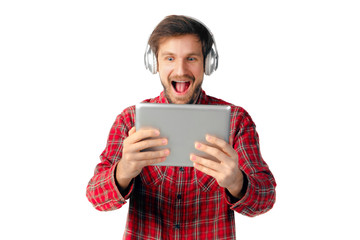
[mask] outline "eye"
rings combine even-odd
[[[194,57],[188,57],[188,60],[191,61],[195,61],[197,59]]]
[[[167,57],[168,62],[169,61],[173,61],[175,59],[172,57]]]

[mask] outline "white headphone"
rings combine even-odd
[[[212,33],[211,32],[204,24],[197,20],[200,23],[207,29],[211,36],[213,41],[213,44],[210,50],[205,59],[205,67],[204,71],[206,75],[210,75],[215,71],[217,70],[218,64],[218,52],[216,46],[215,40]],[[152,74],[156,74],[157,72],[157,62],[156,55],[151,48],[149,44],[147,44],[147,45],[144,56],[144,61],[146,69],[148,69]]]

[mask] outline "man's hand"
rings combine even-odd
[[[158,130],[151,128],[141,129],[137,132],[134,126],[129,132],[129,136],[124,140],[123,144],[123,148],[122,157],[117,166],[116,171],[116,179],[121,189],[119,190],[123,190],[127,188],[132,179],[136,177],[142,170],[146,166],[147,166],[164,161],[169,154],[170,153],[169,149],[160,150],[156,151],[150,151],[142,152],[140,151],[152,147],[163,146],[168,144],[168,142],[166,138],[153,139],[160,135],[160,132]]]
[[[228,189],[229,192],[235,197],[239,199],[243,197],[241,189],[242,190],[244,179],[243,173],[241,171],[238,166],[238,153],[234,150],[230,144],[223,140],[210,135],[206,135],[206,140],[217,147],[213,147],[197,142],[195,144],[195,148],[210,155],[211,156],[216,158],[218,162],[191,154],[189,159],[194,162],[194,167],[199,170],[215,178],[220,186]]]

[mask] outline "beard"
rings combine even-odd
[[[182,75],[184,76],[180,76],[168,77],[167,81],[168,85],[169,86],[165,86],[161,80],[161,82],[164,89],[164,93],[169,103],[173,104],[174,102],[175,104],[179,101],[182,101],[182,104],[195,104],[199,97],[201,92],[202,80],[195,84],[195,78],[191,76],[187,75]],[[176,80],[179,79],[187,79],[191,81],[194,85],[192,86],[193,90],[193,92],[187,96],[181,99],[171,95],[172,87],[172,81]]]

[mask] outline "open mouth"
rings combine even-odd
[[[187,89],[188,91],[190,85],[190,81],[172,81],[171,83],[176,93],[182,94],[186,92],[187,92]]]

